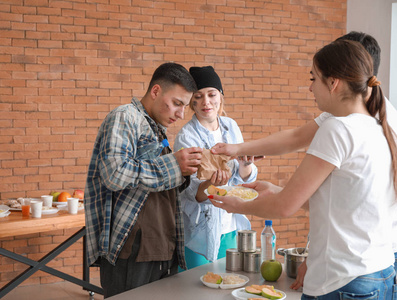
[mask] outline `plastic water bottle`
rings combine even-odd
[[[160,156],[162,151],[164,148],[169,146],[169,143],[167,139],[163,139],[161,143],[157,142],[152,143],[145,146],[143,153],[136,158],[138,159],[153,159]]]
[[[273,229],[272,224],[272,220],[265,220],[265,226],[261,234],[261,242],[262,262],[265,261],[272,259],[275,259],[276,239],[276,235]]]

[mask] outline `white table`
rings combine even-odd
[[[209,288],[201,284],[200,277],[210,271],[216,273],[226,273],[225,267],[227,259],[223,258],[213,263],[207,264],[175,275],[137,288],[109,298],[107,299],[116,300],[147,299],[178,300],[186,300],[221,299],[230,300],[234,299],[231,293],[234,289],[226,290]],[[267,284],[274,285],[275,288],[281,290],[286,293],[288,300],[296,300],[301,299],[301,291],[296,291],[289,288],[294,279],[287,277],[285,270],[277,282],[265,282],[260,273],[232,272],[247,276],[250,280],[247,285],[258,284]],[[254,299],[256,296],[252,295]]]

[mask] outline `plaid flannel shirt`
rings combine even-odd
[[[110,112],[100,127],[94,146],[91,160],[89,166],[85,190],[85,209],[88,264],[93,265],[99,257],[104,257],[114,265],[121,250],[131,231],[146,200],[149,193],[180,187],[177,191],[177,201],[175,218],[176,226],[176,246],[179,263],[182,268],[186,268],[184,254],[184,241],[183,222],[179,194],[180,190],[186,187],[190,181],[183,177],[177,161],[173,154],[157,156],[147,150],[154,145],[160,146],[158,138],[162,133],[165,137],[165,128],[152,120],[147,113],[139,100],[133,97],[131,104],[123,105]]]

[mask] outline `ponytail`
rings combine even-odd
[[[382,91],[380,87],[380,82],[376,81],[376,77],[372,76],[368,82],[368,86],[372,87],[372,91],[371,95],[369,99],[366,103],[366,106],[371,116],[376,117],[376,114],[378,114],[380,123],[383,129],[384,134],[388,143],[391,152],[392,160],[392,164],[394,179],[394,187],[397,195],[397,156],[396,135],[389,125],[387,121],[386,104],[384,96]]]

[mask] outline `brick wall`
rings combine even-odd
[[[246,140],[261,138],[275,132],[302,125],[319,114],[308,88],[311,59],[316,49],[344,34],[346,25],[346,0],[311,1],[307,0],[227,0],[215,1],[193,0],[167,0],[161,1],[131,0],[1,0],[0,8],[0,199],[24,196],[36,197],[53,190],[72,192],[76,188],[84,188],[87,167],[98,127],[108,112],[116,106],[129,102],[132,96],[143,97],[153,70],[164,61],[175,61],[187,67],[213,65],[221,77],[225,91],[227,114],[238,122]],[[47,234],[32,235],[0,240],[0,246],[29,256],[40,257],[48,250],[54,248],[69,232],[58,231]],[[259,163],[259,178],[284,186],[304,155],[304,151],[277,157],[269,157]],[[274,221],[278,247],[292,247],[304,244],[308,230],[308,217],[302,210],[292,217]],[[81,243],[54,261],[55,266],[71,274],[81,273]],[[24,267],[0,256],[0,286],[4,284]],[[57,279],[43,273],[39,273],[24,284],[46,283]],[[253,228],[260,232],[264,225],[264,219],[250,216]],[[170,144],[185,120],[169,129]]]

